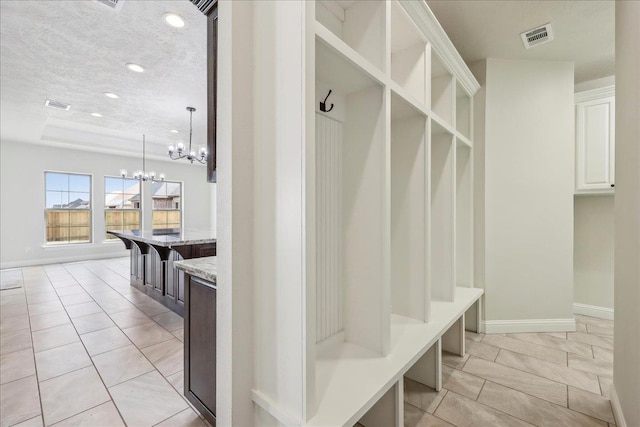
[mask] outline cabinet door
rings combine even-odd
[[[185,394],[188,400],[215,426],[216,400],[216,289],[214,284],[197,278],[186,275],[185,326],[184,330],[185,334]]]
[[[576,192],[583,192],[611,190],[611,186],[614,182],[615,122],[615,97],[608,97],[577,104],[576,131],[577,148],[576,153]]]

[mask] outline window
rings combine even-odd
[[[105,177],[105,230],[118,230],[141,229],[141,212],[140,210],[141,202],[140,181],[136,179],[131,179],[116,177]],[[114,235],[106,234],[106,239],[118,239]]]
[[[91,175],[68,173],[45,172],[45,211],[46,233],[46,244],[90,243],[91,239]]]
[[[182,185],[178,182],[173,182],[165,181],[163,182],[156,182],[152,184],[152,228],[155,229],[181,228],[182,200],[181,201]]]

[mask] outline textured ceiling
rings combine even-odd
[[[169,142],[188,141],[188,105],[196,107],[194,115],[194,145],[204,144],[206,135],[206,18],[187,0],[125,0],[119,13],[94,0],[49,1],[0,0],[0,139],[5,140],[52,143],[107,148],[120,152],[139,153],[141,134],[146,132],[149,151],[161,156]],[[428,4],[467,63],[489,57],[523,59],[576,61],[576,82],[614,74],[614,1],[446,1],[428,0]],[[556,39],[551,43],[525,51],[519,36],[520,32],[547,22],[552,23]],[[169,11],[182,15],[186,21],[185,28],[177,29],[165,25],[161,15]],[[69,112],[53,110],[44,106],[46,97],[72,104]],[[129,61],[146,66],[146,73],[136,74],[124,68]],[[122,96],[117,100],[106,98],[102,93],[109,91]],[[91,117],[92,111],[103,114],[102,118]],[[182,133],[172,134],[169,129],[179,129]]]
[[[546,1],[505,0],[501,1],[463,0],[427,0],[428,4],[467,64],[486,58],[575,61],[575,83],[612,75],[615,71],[615,2],[594,0]],[[552,42],[525,51],[520,37],[520,33],[550,22],[555,36]]]
[[[206,144],[206,17],[187,0],[170,1],[125,0],[119,13],[95,0],[75,1],[22,1],[1,0],[0,5],[0,63],[1,139],[30,142],[47,141],[65,144],[111,147],[121,151],[140,152],[142,134],[146,133],[149,151],[162,154],[169,142],[189,141],[189,117],[186,106],[194,106],[194,142],[196,146]],[[161,16],[166,12],[174,12],[184,17],[186,24],[182,30],[168,26]],[[70,111],[54,110],[43,105],[46,97],[71,104]],[[130,62],[140,64],[147,68],[144,73],[133,73],[124,66]],[[120,95],[120,99],[108,99],[102,92],[112,92]],[[102,114],[101,119],[90,115],[95,112]],[[170,133],[171,128],[180,130],[179,134]]]

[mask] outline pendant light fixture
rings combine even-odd
[[[192,150],[192,118],[193,112],[197,110],[193,107],[185,107],[190,113],[190,124],[189,145],[188,150],[185,154],[185,147],[182,142],[178,143],[176,147],[172,146],[174,145],[169,146],[168,152],[169,156],[172,160],[176,160],[185,158],[192,163],[195,161],[197,161],[202,164],[206,164],[207,160],[207,151],[205,147],[200,147],[198,154],[196,156],[196,152]]]
[[[120,174],[122,178],[137,179],[142,181],[161,182],[165,180],[165,176],[164,173],[160,173],[156,179],[156,173],[153,171],[146,172],[146,155],[145,151],[146,145],[145,136],[143,133],[143,146],[142,169],[134,172],[132,177],[128,177],[127,174],[128,173],[126,169],[121,169]]]

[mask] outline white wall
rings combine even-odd
[[[115,256],[125,256],[127,252],[120,241],[104,242],[104,176],[118,176],[121,167],[131,171],[141,168],[141,159],[100,153],[40,145],[2,141],[0,145],[0,259],[2,268]],[[44,170],[92,174],[93,222],[93,242],[89,244],[45,247],[44,190]],[[183,224],[186,229],[209,229],[214,222],[211,212],[211,193],[215,187],[206,182],[206,168],[179,162],[147,160],[147,169],[165,173],[168,180],[183,181],[184,218]]]
[[[615,311],[614,386],[612,392],[612,402],[618,426],[640,426],[640,362],[640,214],[640,120],[640,56],[640,2],[622,2],[616,2],[616,154],[615,221]],[[622,412],[626,423],[620,417]]]
[[[478,214],[484,217],[484,236],[475,249],[484,251],[485,275],[480,281],[485,287],[485,325],[487,332],[500,332],[569,330],[575,327],[572,311],[573,297],[573,218],[574,152],[573,63],[553,62],[486,59],[485,135],[475,135],[477,155],[485,159],[484,165],[476,165],[477,183],[485,182],[478,194],[485,194],[484,212]]]
[[[613,309],[614,257],[614,195],[601,195],[599,196],[576,196],[574,200],[574,303]]]
[[[591,307],[577,307],[577,311],[582,313],[607,317],[612,316],[613,304],[614,262],[613,250],[614,234],[614,199],[612,195],[585,195],[575,197],[574,204],[574,303]],[[615,76],[606,77],[576,84],[574,89],[576,93],[615,85]],[[602,308],[607,311],[602,311],[598,309],[594,312],[592,307]]]

